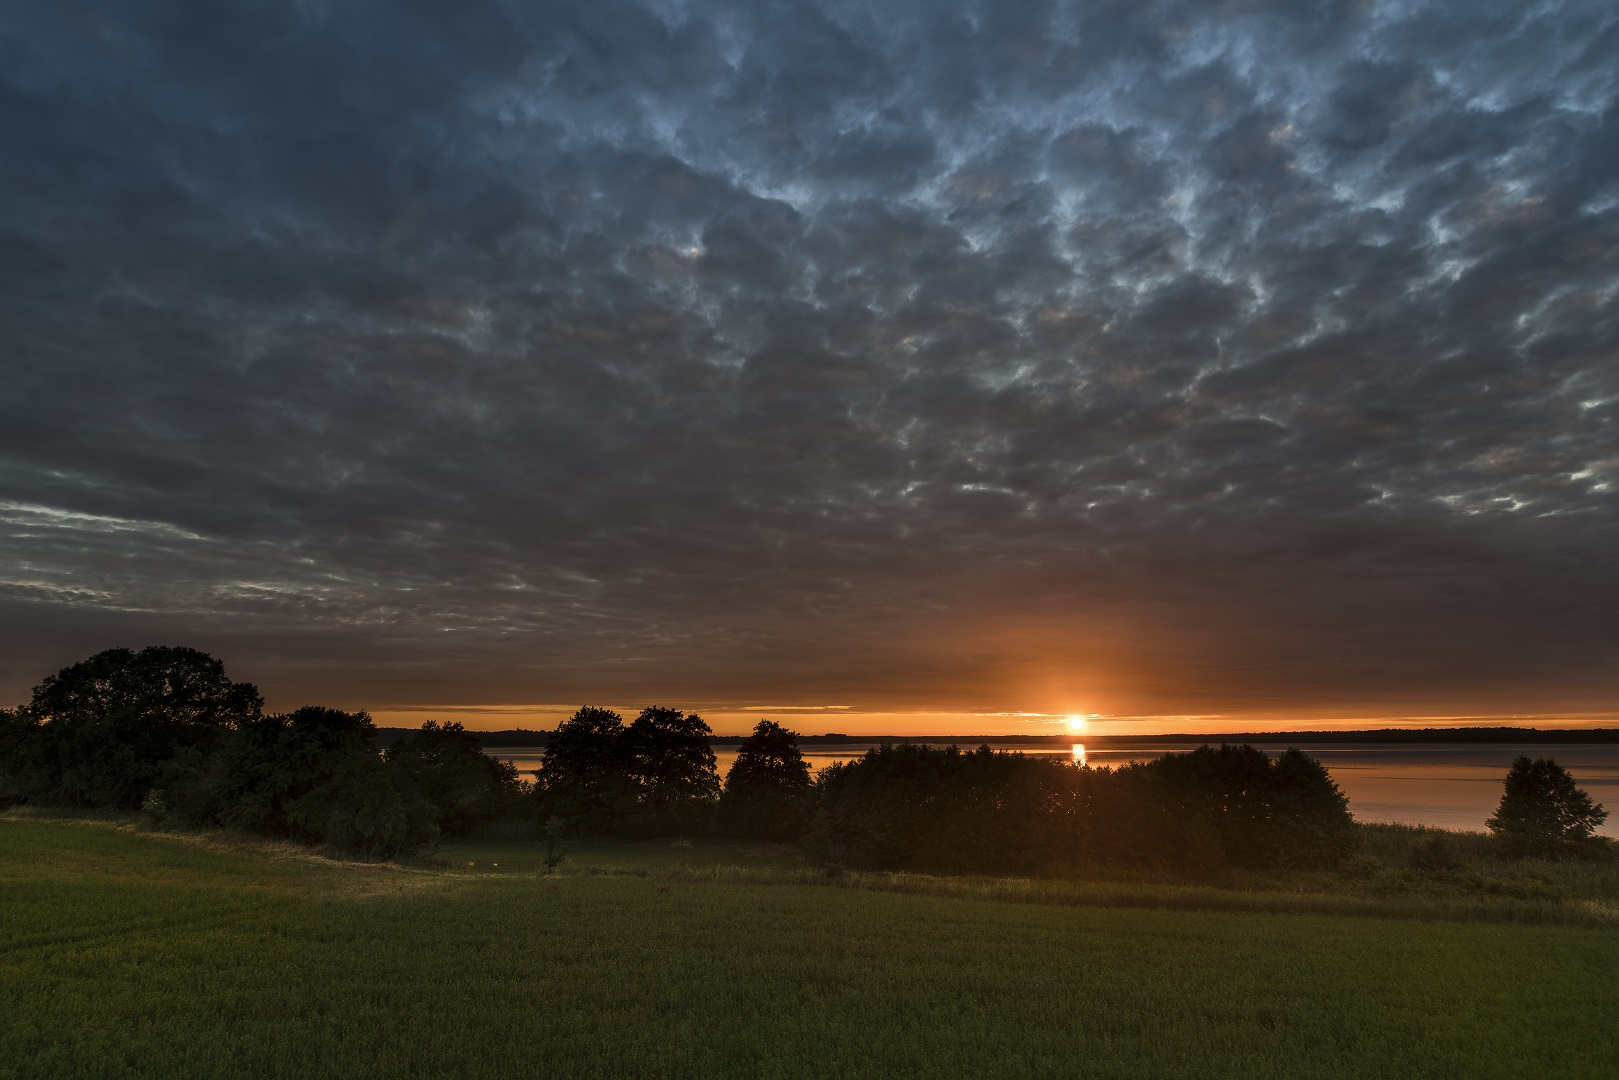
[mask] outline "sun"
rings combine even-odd
[[[1076,732],[1080,732],[1084,731],[1087,725],[1087,716],[1075,714],[1067,717],[1067,723],[1071,731]]]

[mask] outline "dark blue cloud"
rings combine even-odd
[[[345,684],[362,696],[561,698],[616,692],[1038,706],[1029,672],[1076,672],[1119,710],[1423,700],[1609,702],[1619,680],[1619,495],[1619,122],[1619,22],[1605,4],[726,4],[21,4],[0,15],[0,618],[13,697],[49,667],[109,642],[181,637],[270,664],[294,688]]]

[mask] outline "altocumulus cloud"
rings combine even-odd
[[[90,648],[173,638],[212,648],[273,692],[377,701],[631,698],[1179,711],[1419,702],[1610,708],[1619,682],[1619,113],[1619,11],[1594,3],[703,3],[24,2],[0,13],[0,615],[9,697]]]

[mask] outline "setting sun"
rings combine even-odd
[[[1087,718],[1083,715],[1075,715],[1068,716],[1067,722],[1071,731],[1078,732],[1084,731],[1087,725]]]

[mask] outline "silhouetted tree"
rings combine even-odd
[[[563,842],[566,832],[566,822],[560,817],[552,814],[541,829],[541,838],[544,843],[542,858],[547,875],[554,872],[567,857],[569,853]]]
[[[1217,865],[1221,863],[1250,867],[1334,865],[1353,846],[1354,832],[1345,797],[1319,762],[1292,748],[1275,760],[1250,745],[1217,747],[1204,746],[1184,754],[1171,754],[1126,769],[1146,781],[1162,809],[1178,824],[1185,842],[1184,860],[1192,864]]]
[[[1332,866],[1353,849],[1355,836],[1344,797],[1317,762],[1293,751],[1274,762],[1252,747],[1203,748],[1113,770],[1079,767],[1054,759],[980,749],[973,753],[903,744],[869,751],[861,759],[825,768],[816,779],[817,807],[804,841],[811,854],[827,862],[876,869],[909,869],[951,872],[1059,872],[1086,864],[1156,865],[1179,871],[1207,871],[1223,866]]]
[[[195,825],[244,829],[325,843],[358,853],[385,858],[429,844],[437,838],[436,810],[415,787],[419,773],[387,763],[370,743],[376,727],[368,714],[310,706],[291,713],[257,717],[219,738],[206,753],[195,749],[180,753],[169,763],[145,808],[153,817],[171,817]]]
[[[1607,819],[1607,811],[1576,785],[1573,777],[1553,760],[1520,756],[1514,760],[1505,781],[1505,790],[1496,812],[1487,822],[1488,829],[1511,854],[1554,857],[1574,851],[1591,840],[1595,830]]]
[[[304,836],[348,851],[377,858],[389,858],[425,847],[437,838],[436,809],[422,797],[403,770],[392,767],[375,752],[340,754],[323,782],[287,805],[287,821]]]
[[[1307,868],[1337,865],[1355,850],[1358,840],[1347,798],[1320,761],[1295,748],[1289,748],[1273,762],[1272,771],[1275,799],[1272,805],[1277,843],[1270,857],[1275,864]]]
[[[792,840],[802,832],[809,812],[812,788],[810,770],[798,746],[796,734],[773,721],[761,720],[748,738],[741,744],[737,758],[727,775],[718,807],[719,827],[736,834],[762,840]]]
[[[438,809],[438,824],[444,832],[459,836],[475,825],[516,809],[522,790],[514,764],[485,755],[477,738],[454,721],[443,725],[429,720],[413,735],[389,748],[383,756],[396,767],[403,769],[426,800]]]
[[[628,777],[633,785],[636,810],[636,829],[658,835],[703,831],[709,826],[721,786],[710,741],[711,730],[698,714],[660,707],[645,708],[625,732]]]
[[[603,832],[613,830],[633,803],[633,785],[629,772],[629,754],[621,715],[602,708],[582,707],[550,734],[536,778],[543,815],[558,815],[580,832]]]
[[[191,648],[153,646],[141,650],[109,649],[59,671],[34,688],[30,702],[23,710],[31,772],[22,794],[43,801],[134,809],[140,806],[167,762],[182,751],[205,748],[219,735],[261,716],[262,699],[253,684],[230,682],[220,661]]]
[[[976,751],[903,744],[872,749],[857,760],[829,765],[815,778],[816,809],[804,839],[809,852],[826,863],[864,869],[907,869],[951,873],[1019,873],[1056,869],[1093,853],[1075,831],[1084,827],[1084,819],[1056,810],[1068,803],[1073,786],[1090,778],[1077,769],[1047,758],[995,752],[984,746]]]

